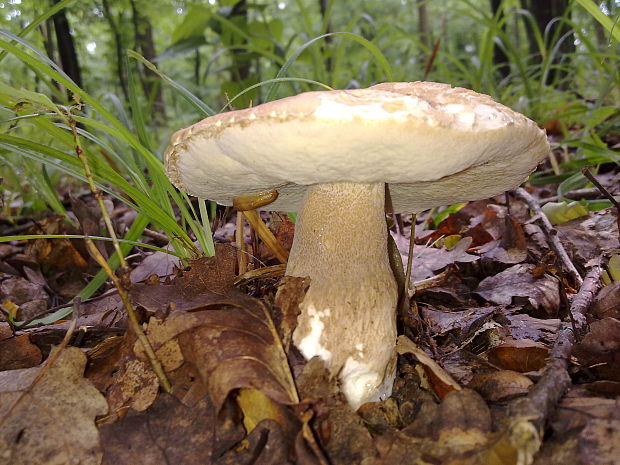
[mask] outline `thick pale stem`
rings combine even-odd
[[[392,393],[394,350],[396,336],[395,313],[397,301],[397,286],[390,267],[387,249],[387,230],[384,211],[385,193],[383,182],[366,184],[342,182],[313,185],[307,190],[303,205],[298,217],[293,245],[287,267],[287,275],[312,278],[310,287],[301,305],[301,312],[293,338],[295,344],[307,359],[317,356],[323,360],[333,374],[339,376],[343,391],[351,405],[356,408],[365,402],[376,400]]]

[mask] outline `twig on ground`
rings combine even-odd
[[[562,197],[573,200],[578,200],[584,198],[589,199],[598,198],[600,194],[599,190],[595,188],[585,188],[581,189],[577,189],[563,193]],[[556,202],[560,200],[560,195],[555,195],[542,199],[546,202]]]
[[[144,349],[153,370],[157,376],[162,387],[167,393],[171,392],[171,386],[160,362],[157,358],[155,353],[147,337],[141,327],[136,314],[133,308],[126,285],[115,274],[105,259],[101,254],[91,239],[86,237],[85,242],[89,253],[93,257],[106,273],[111,280],[118,291],[128,315],[131,325]]]
[[[518,451],[520,456],[519,465],[527,465],[532,463],[534,454],[538,451],[542,443],[542,435],[545,424],[561,399],[572,385],[568,370],[571,352],[575,342],[585,330],[586,326],[585,313],[591,304],[599,286],[600,269],[597,265],[587,274],[579,291],[573,298],[570,309],[572,320],[563,322],[556,334],[556,338],[549,357],[544,373],[525,398],[515,399],[509,406],[510,416],[514,421],[510,428],[510,441]]]
[[[620,204],[609,191],[602,186],[596,178],[592,175],[587,166],[581,171],[596,187],[601,193],[605,197],[613,204],[616,209],[616,222],[617,220],[619,238],[620,240]]]
[[[545,214],[541,209],[537,201],[523,188],[517,188],[515,192],[517,196],[527,203],[536,216],[540,218],[543,228],[547,234],[550,245],[562,263],[565,271],[573,278],[577,286],[581,287],[583,283],[583,279],[568,255],[564,247],[559,240],[558,233]]]
[[[244,220],[243,222],[244,215],[238,211],[236,218],[236,224],[235,239],[237,248],[238,270],[238,275],[240,276],[246,273],[248,264],[245,245]]]
[[[405,296],[411,297],[410,293],[411,285],[412,262],[413,258],[415,238],[415,229],[417,216],[414,212],[412,215],[412,221],[410,233],[409,246],[409,252],[407,262],[407,266],[405,278],[405,287],[404,292]]]
[[[262,240],[268,247],[279,261],[284,264],[287,263],[289,252],[285,249],[282,246],[259,216],[255,209],[242,212],[245,217]]]
[[[149,340],[143,332],[134,310],[128,293],[129,285],[117,276],[90,237],[86,236],[85,241],[88,251],[98,264],[106,273],[117,289],[128,315],[131,325],[143,347],[153,369],[159,380],[161,386],[167,393],[171,392],[171,386],[161,364],[157,358]],[[91,191],[97,200],[104,220],[120,263],[122,276],[127,277],[128,267],[115,232],[108,212],[105,206],[102,192],[96,187],[89,163],[80,144],[79,135],[77,129],[77,122],[69,110],[66,117],[72,132],[75,152],[83,167],[85,176]]]
[[[149,237],[155,241],[156,245],[162,247],[167,245],[171,242],[168,236],[162,233],[146,228],[144,228],[143,233],[143,235]]]

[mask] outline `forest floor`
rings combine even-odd
[[[12,321],[32,321],[54,311],[75,296],[98,268],[82,241],[42,239],[0,244],[0,463],[5,464],[304,464],[620,464],[620,280],[604,283],[600,275],[619,246],[618,211],[613,207],[549,226],[538,207],[557,195],[553,186],[530,187],[490,200],[471,202],[432,227],[429,214],[417,216],[410,297],[403,294],[398,315],[398,368],[391,398],[363,405],[356,413],[346,403],[320,361],[305,362],[290,342],[299,304],[309,283],[299,278],[282,278],[284,268],[248,228],[245,236],[251,271],[239,276],[234,211],[221,209],[215,232],[217,256],[196,260],[183,270],[177,258],[162,252],[136,252],[128,258],[132,268],[122,277],[133,306],[172,390],[166,392],[128,319],[118,290],[110,286],[96,297],[74,304],[74,318],[47,324],[13,326]],[[101,216],[91,195],[72,195],[71,212],[81,227],[77,229],[56,216],[7,218],[0,220],[0,234],[100,233]],[[408,257],[411,216],[402,215],[390,230],[405,267],[394,270],[402,287]],[[284,214],[263,215],[284,248],[290,247],[295,227]],[[615,165],[599,171],[596,178],[611,195],[620,195],[620,173]],[[130,224],[136,213],[109,201],[110,214],[120,232]],[[145,239],[164,247],[168,238],[149,230]],[[587,189],[576,197],[605,198],[600,189]],[[99,251],[108,258],[112,248],[99,244]]]

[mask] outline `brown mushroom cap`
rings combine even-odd
[[[227,205],[240,195],[274,189],[280,194],[275,202],[266,207],[271,210],[298,211],[307,186],[325,182],[388,183],[394,211],[416,212],[436,206],[491,197],[521,184],[550,150],[544,133],[533,121],[488,97],[470,90],[432,82],[378,84],[366,89],[308,92],[251,108],[216,115],[175,133],[165,155],[166,170],[175,185],[191,194]]]

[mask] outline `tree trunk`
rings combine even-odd
[[[422,42],[427,48],[430,51],[432,44],[432,39],[430,33],[427,8],[426,4],[427,0],[420,0],[417,2],[418,18],[418,26],[420,38]]]
[[[123,40],[120,30],[113,17],[109,5],[108,0],[102,0],[103,13],[109,25],[114,38],[114,42],[116,54],[116,62],[117,74],[122,91],[126,102],[129,102],[128,81],[127,72],[124,65]]]
[[[142,14],[135,0],[131,0],[133,25],[134,25],[135,49],[140,51],[143,57],[152,62],[156,55],[152,26],[148,18]],[[165,107],[161,84],[156,73],[147,68],[144,68],[144,74],[140,73],[143,90],[148,100],[153,99],[153,109],[156,116],[155,122],[163,122],[165,119]]]
[[[232,52],[233,64],[231,72],[232,74],[232,80],[240,82],[246,79],[250,76],[251,61],[248,57],[248,53],[241,49],[234,49],[233,47]],[[247,6],[247,0],[241,0],[235,4],[231,12],[229,20],[234,20],[235,17],[243,17],[246,23],[248,19],[247,16],[248,11]],[[242,43],[248,42],[243,38]]]
[[[494,43],[493,54],[493,62],[502,77],[505,78],[510,74],[510,68],[509,60],[503,48]],[[500,19],[504,18],[505,12],[503,5],[503,0],[490,0],[492,12],[495,18]],[[505,34],[506,31],[506,25],[504,22],[502,30]]]
[[[551,22],[553,23],[547,32],[547,36],[548,40],[559,40],[570,31],[570,27],[563,22],[559,21],[552,21],[556,18],[562,17],[568,8],[569,0],[529,0],[528,4],[528,8],[534,17],[541,33],[544,33]],[[553,60],[553,65],[557,65],[566,60],[564,56],[574,53],[575,49],[574,39],[572,35],[565,38],[560,45],[558,50]],[[567,71],[558,69],[554,66],[549,74],[547,84],[563,78],[567,75]],[[540,53],[534,40],[530,40],[530,48],[534,54]],[[549,43],[547,47],[548,51],[554,48],[557,43]]]
[[[53,16],[53,20],[55,32],[58,51],[59,53],[61,66],[63,70],[79,87],[82,87],[82,82],[79,64],[74,42],[70,32],[69,23],[64,9],[58,12]],[[54,4],[59,3],[59,0],[54,0]]]

